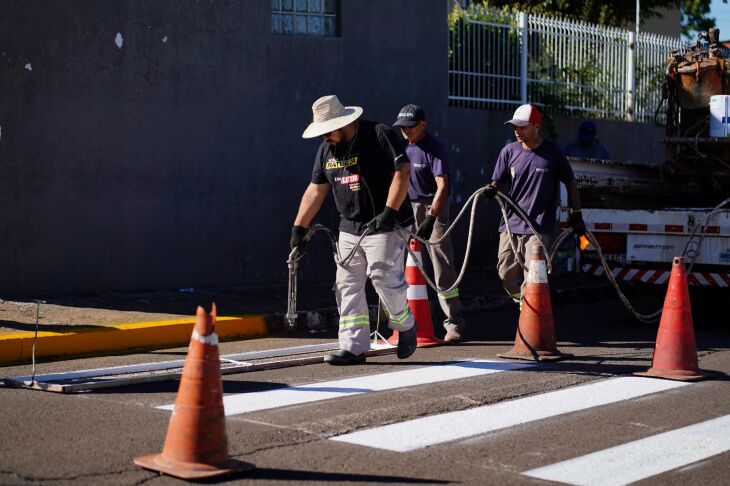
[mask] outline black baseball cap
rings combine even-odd
[[[400,109],[397,119],[393,124],[393,126],[410,127],[414,126],[420,122],[426,120],[425,113],[423,109],[419,106],[414,104],[409,104]]]
[[[592,142],[596,137],[597,131],[597,127],[595,123],[591,120],[586,120],[581,123],[578,131],[578,135],[579,141],[588,142]]]

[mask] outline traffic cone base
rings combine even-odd
[[[697,371],[678,370],[656,369],[652,367],[648,370],[644,372],[637,372],[633,375],[657,378],[662,378],[671,380],[686,381],[698,381],[707,378],[704,373]]]
[[[694,333],[686,272],[683,257],[675,257],[674,259],[668,287],[658,331],[651,368],[644,372],[635,373],[635,375],[683,381],[694,381],[706,378],[705,374],[698,367],[695,337]]]
[[[167,475],[184,479],[200,479],[214,477],[242,471],[250,470],[255,468],[254,464],[236,460],[231,458],[225,463],[215,466],[197,463],[183,462],[164,458],[162,453],[134,458],[134,464],[147,469],[157,471]]]
[[[546,351],[542,351],[530,352],[522,350],[517,350],[513,349],[505,353],[500,353],[496,356],[506,359],[514,359],[530,361],[536,361],[540,362],[545,361],[558,361],[566,358],[570,356],[559,352],[557,353],[553,353]]]
[[[501,358],[535,361],[557,361],[570,356],[562,353],[557,349],[555,337],[555,329],[544,257],[539,247],[535,247],[530,264],[529,271],[521,303],[520,313],[514,345],[509,352],[497,354]]]
[[[183,479],[199,479],[227,474],[236,471],[252,469],[255,465],[231,459],[228,455],[218,341],[215,330],[216,308],[214,303],[210,315],[200,306],[197,310],[195,323],[182,374],[173,412],[169,422],[162,453],[134,458],[135,465]]]
[[[526,339],[520,332],[519,323],[514,347],[509,351],[504,353],[499,353],[497,357],[508,359],[514,359],[532,361],[559,361],[573,355],[562,353],[558,350],[553,341],[552,345],[546,346],[550,349],[536,349],[529,344],[536,341]]]

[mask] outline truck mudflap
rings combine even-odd
[[[630,282],[635,282],[661,285],[667,283],[671,272],[671,267],[664,270],[649,269],[626,266],[617,266],[612,269],[612,274],[617,281]],[[714,272],[693,272],[687,274],[687,278],[688,284],[692,286],[711,287],[730,287],[730,273]],[[581,265],[581,272],[596,276],[602,276],[604,272],[604,267],[599,263],[587,263]]]

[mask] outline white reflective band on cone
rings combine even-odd
[[[204,344],[211,345],[219,345],[219,339],[217,333],[213,332],[213,333],[207,336],[202,336],[195,330],[193,330],[192,339],[196,340]]]
[[[427,289],[425,285],[409,285],[407,292],[407,300],[428,300]]]
[[[407,253],[406,267],[407,266],[412,266],[414,267],[419,266],[418,265],[413,258],[410,253]],[[422,255],[420,251],[415,251],[414,253],[417,257],[418,258],[418,262],[422,265],[423,264],[422,259]]]
[[[543,260],[531,260],[530,265],[527,282],[537,284],[548,283],[547,276],[545,261]]]

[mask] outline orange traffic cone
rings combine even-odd
[[[534,361],[558,361],[566,356],[557,350],[555,336],[555,330],[545,260],[541,247],[537,246],[533,249],[525,288],[521,303],[521,309],[515,341],[513,348],[506,353],[497,354],[502,358],[518,359]]]
[[[201,479],[253,468],[255,465],[228,458],[218,344],[218,337],[215,331],[216,308],[213,303],[211,314],[207,314],[201,306],[197,308],[196,319],[173,413],[171,417],[162,453],[135,458],[134,463],[139,466],[183,479]]]
[[[409,252],[406,261],[405,276],[408,285],[407,296],[410,309],[415,319],[417,327],[417,347],[428,347],[444,343],[435,336],[428,298],[426,281],[416,262]],[[417,240],[413,239],[409,242],[411,250],[422,264],[422,259],[420,245]],[[398,331],[394,331],[392,336],[388,339],[388,343],[392,345],[398,345],[399,335]]]
[[[651,367],[645,372],[635,373],[639,375],[685,381],[698,380],[705,377],[699,368],[698,363],[686,272],[683,257],[675,257],[674,260],[664,304]]]

